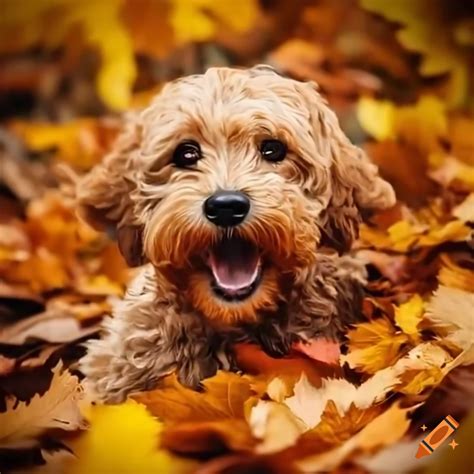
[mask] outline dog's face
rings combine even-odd
[[[302,278],[306,268],[313,264],[318,247],[323,245],[346,249],[356,235],[361,208],[386,208],[394,203],[393,191],[359,149],[351,145],[340,129],[335,116],[326,106],[313,85],[283,78],[265,66],[248,70],[213,68],[203,75],[185,78],[169,84],[147,109],[132,119],[114,151],[94,170],[78,184],[78,197],[82,215],[97,227],[115,226],[121,249],[131,264],[148,260],[176,286],[187,301],[209,319],[226,324],[255,321],[258,314],[274,310],[281,299],[285,298],[288,284]]]

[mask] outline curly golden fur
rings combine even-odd
[[[146,110],[128,117],[127,126],[112,152],[77,185],[79,214],[96,228],[115,232],[121,250],[130,265],[144,265],[125,298],[105,325],[106,335],[91,343],[81,365],[93,390],[106,401],[121,401],[128,392],[153,386],[163,375],[175,370],[183,382],[193,387],[220,368],[234,369],[230,344],[238,339],[258,342],[270,355],[284,356],[292,342],[322,335],[337,338],[357,316],[364,268],[348,256],[337,255],[348,250],[357,236],[361,210],[390,207],[396,201],[391,186],[378,176],[377,168],[344,135],[333,112],[327,106],[312,83],[303,83],[277,75],[270,67],[260,66],[247,70],[211,68],[205,74],[182,78],[167,85]],[[262,266],[258,284],[242,299],[224,299],[217,294],[205,255],[224,239],[238,239],[257,249]],[[242,222],[230,228],[217,226],[203,215],[203,202],[219,190],[239,191],[252,203],[248,214]],[[203,157],[191,167],[177,168],[171,161],[178,144],[191,140],[199,144]],[[286,157],[277,163],[264,160],[259,152],[262,141],[272,139],[286,144]]]

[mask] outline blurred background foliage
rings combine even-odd
[[[463,291],[472,298],[474,269],[472,228],[474,221],[474,2],[470,0],[0,0],[0,403],[4,393],[25,401],[51,384],[51,369],[60,358],[71,368],[84,351],[83,340],[98,335],[100,321],[123,291],[130,275],[114,243],[76,220],[73,198],[57,189],[61,183],[67,192],[67,176],[57,177],[56,164],[66,163],[79,173],[87,171],[108,152],[121,126],[121,113],[146,105],[165,83],[183,75],[201,73],[211,66],[248,66],[267,62],[279,72],[299,80],[316,81],[350,138],[363,147],[397,191],[398,205],[362,226],[358,245],[370,266],[369,303],[364,310],[370,320],[375,312],[390,321],[377,336],[381,344],[368,343],[366,350],[376,349],[379,365],[388,367],[392,356],[401,357],[399,330],[393,320],[393,305],[404,303],[413,295],[429,297],[439,284]],[[473,409],[474,373],[472,364],[463,372],[452,372],[414,416],[414,427],[449,414],[460,418]],[[454,464],[450,451],[437,472],[472,472],[472,455],[462,446]],[[416,403],[427,399],[435,382],[423,379]],[[380,458],[373,472],[380,472],[400,458],[393,451],[388,458]],[[472,415],[464,426],[461,442],[467,447],[473,430]],[[23,451],[14,459],[24,461]]]

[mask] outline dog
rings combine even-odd
[[[78,215],[97,229],[113,233],[129,266],[142,266],[123,299],[104,323],[104,337],[90,342],[80,366],[89,387],[100,400],[113,403],[123,401],[130,392],[153,388],[163,376],[175,371],[182,384],[195,388],[219,369],[237,370],[232,345],[241,340],[257,344],[272,357],[285,356],[293,343],[323,337],[340,340],[349,325],[359,318],[365,267],[347,254],[356,236],[363,211],[392,207],[395,202],[394,191],[362,151],[348,140],[314,83],[298,81],[278,75],[271,67],[261,65],[245,70],[215,67],[202,74],[181,78],[166,85],[146,109],[129,115],[122,133],[111,152],[94,169],[79,180],[77,188]]]

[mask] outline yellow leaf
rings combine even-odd
[[[0,23],[0,50],[4,52],[16,51],[39,45],[53,50],[62,44],[71,47],[71,41],[66,42],[66,38],[74,31],[78,32],[88,46],[96,49],[99,54],[101,62],[96,81],[99,94],[106,104],[113,108],[122,109],[128,106],[132,86],[136,76],[136,71],[132,43],[120,17],[123,0],[91,1],[85,5],[81,2],[72,2],[65,0],[39,0],[34,7],[26,6],[24,2],[5,2],[6,11],[2,11],[2,19]]]
[[[433,367],[433,368],[426,370],[413,373],[412,371],[407,371],[402,379],[401,387],[397,389],[397,391],[408,395],[417,395],[427,388],[427,387],[436,386],[441,382],[445,375],[445,374],[439,367]]]
[[[445,105],[442,101],[433,96],[422,96],[416,104],[408,106],[397,106],[393,103],[388,101],[380,101],[367,97],[360,99],[357,108],[357,114],[360,124],[367,132],[378,140],[395,139],[415,147],[424,154],[440,149],[440,139],[446,136],[448,126]]]
[[[360,238],[363,243],[378,248],[401,252],[406,252],[413,249],[421,247],[432,247],[451,241],[455,242],[469,240],[472,230],[462,221],[456,220],[443,224],[434,223],[430,226],[418,224],[413,224],[407,221],[402,220],[397,222],[388,228],[387,232],[382,231],[362,225],[360,231]]]
[[[32,122],[15,121],[9,124],[9,129],[27,143],[28,149],[39,152],[53,150],[57,159],[71,164],[80,169],[88,170],[100,161],[104,155],[110,148],[117,135],[119,128],[119,123],[111,120],[78,119],[67,123],[57,124],[42,122]]]
[[[456,37],[453,30],[454,26],[465,17],[461,11],[450,20],[450,24],[446,22],[445,0],[416,0],[388,2],[384,0],[362,0],[361,5],[370,11],[381,14],[387,19],[401,24],[401,28],[398,34],[398,39],[409,50],[422,54],[423,58],[419,68],[422,75],[429,76],[450,73],[449,102],[453,105],[460,105],[465,98],[468,91],[469,65],[469,48],[456,42]]]
[[[474,293],[474,271],[460,266],[453,262],[446,253],[441,258],[442,265],[438,274],[438,280],[441,285],[460,289],[469,292]]]
[[[173,28],[176,39],[180,42],[199,41],[206,41],[212,39],[215,35],[219,27],[234,30],[238,32],[247,30],[251,27],[258,14],[258,3],[254,0],[244,0],[237,2],[230,2],[227,0],[172,0],[172,9],[170,21]]]
[[[347,362],[351,368],[357,368],[372,375],[381,369],[389,366],[401,356],[400,351],[400,347],[409,340],[407,335],[402,333],[397,333],[389,320],[381,318],[370,322],[358,324],[354,330],[349,331],[348,335],[349,341],[349,351],[347,355],[343,355],[340,359],[342,363]]]
[[[391,101],[381,101],[368,97],[362,97],[357,104],[357,118],[362,127],[366,132],[379,141],[396,137],[395,120],[396,107]]]
[[[76,288],[81,294],[86,295],[93,295],[98,296],[103,295],[107,296],[110,295],[123,296],[123,287],[118,283],[113,281],[105,275],[92,275],[79,280],[77,284]]]
[[[74,459],[69,459],[62,472],[69,474],[99,474],[111,472],[124,474],[153,473],[160,474],[164,472],[182,473],[193,471],[194,463],[181,460],[174,457],[159,448],[162,424],[150,415],[145,407],[133,401],[129,401],[122,405],[110,406],[101,405],[92,407],[90,418],[91,428],[74,440],[67,443],[74,453]]]
[[[329,400],[321,417],[320,423],[312,430],[304,434],[307,439],[311,438],[315,442],[323,441],[329,444],[336,445],[345,441],[358,432],[383,411],[382,405],[373,405],[367,408],[359,408],[353,402],[349,407],[342,415],[333,400]]]
[[[404,333],[417,339],[418,339],[418,331],[417,327],[423,316],[424,308],[424,304],[422,299],[417,293],[407,302],[395,308],[395,321],[398,326]]]
[[[9,443],[21,441],[28,441],[41,434],[48,429],[57,428],[65,430],[74,430],[86,427],[78,404],[83,397],[82,388],[77,377],[72,375],[67,371],[63,371],[60,364],[53,369],[53,375],[50,386],[43,395],[36,394],[28,403],[20,402],[11,398],[7,398],[6,403],[7,412],[0,413],[0,444],[5,445]]]

